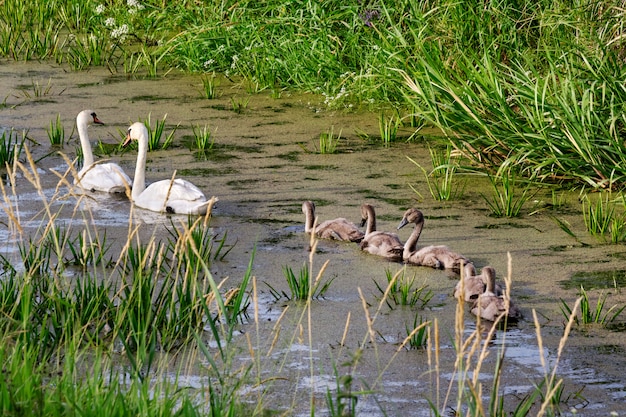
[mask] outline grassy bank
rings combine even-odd
[[[196,73],[218,73],[241,80],[249,91],[271,90],[277,97],[286,88],[324,94],[327,106],[369,108],[392,105],[402,116],[413,113],[415,117],[442,129],[446,137],[484,169],[494,172],[511,165],[533,180],[564,181],[595,188],[622,188],[626,180],[623,105],[626,100],[623,63],[624,55],[623,8],[615,1],[505,1],[343,2],[164,2],[131,0],[98,3],[90,1],[53,2],[8,0],[0,3],[0,55],[14,60],[51,59],[77,70],[106,65],[113,72],[162,76],[174,69]]]

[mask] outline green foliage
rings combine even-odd
[[[243,113],[247,108],[249,101],[249,97],[241,98],[239,98],[231,97],[230,101],[231,101],[232,110],[236,113],[239,114]]]
[[[385,117],[384,113],[381,113],[379,119],[379,128],[381,140],[384,146],[389,146],[390,143],[395,141],[397,136],[397,132],[400,125],[400,119],[393,116],[389,117],[390,118]]]
[[[60,119],[60,114],[58,114],[56,120],[57,121],[51,121],[48,128],[46,130],[51,144],[57,146],[63,146],[65,139],[65,135],[64,128]]]
[[[195,149],[201,151],[209,151],[213,149],[214,143],[214,139],[208,125],[206,125],[202,128],[199,126],[192,126],[194,138]]]
[[[335,278],[331,278],[323,281],[320,274],[313,281],[311,278],[311,272],[306,262],[301,268],[298,274],[294,273],[291,267],[287,266],[283,266],[283,272],[290,290],[290,295],[283,291],[279,292],[266,282],[266,284],[270,289],[272,296],[277,300],[283,297],[283,296],[289,300],[305,300],[319,298],[323,297]]]
[[[492,215],[499,217],[519,217],[526,202],[532,198],[534,194],[531,190],[531,184],[527,184],[519,194],[518,182],[516,176],[511,170],[507,170],[498,177],[489,176],[492,187],[492,195],[490,199],[483,195],[483,197],[487,203]]]
[[[614,322],[626,307],[626,305],[622,306],[614,305],[604,312],[607,294],[601,293],[594,308],[591,303],[587,292],[582,285],[578,294],[581,298],[580,307],[580,318],[577,314],[574,319],[577,325],[599,324],[603,326],[606,326]],[[573,309],[561,298],[561,311],[566,318],[572,315]]]
[[[433,297],[433,292],[425,285],[415,288],[415,273],[412,277],[406,276],[406,268],[402,268],[394,274],[390,269],[385,269],[387,285],[382,287],[374,280],[376,286],[382,295],[388,294],[385,301],[390,308],[400,305],[413,307],[424,308]],[[393,302],[393,306],[389,303]]]
[[[206,75],[202,76],[201,81],[202,81],[204,97],[210,100],[217,98],[218,93],[217,89],[220,84],[219,79],[215,78],[217,77],[214,71],[211,75]]]
[[[406,331],[408,340],[408,344],[407,344],[410,349],[419,349],[427,347],[428,337],[428,326],[431,324],[428,322],[424,322],[422,317],[416,314],[413,322],[412,326],[406,325]]]
[[[0,168],[9,167],[13,166],[15,160],[20,158],[26,138],[26,133],[23,133],[21,140],[18,140],[17,133],[12,130],[3,130],[0,139]]]
[[[456,180],[458,178],[456,175],[458,167],[458,163],[452,153],[452,148],[448,145],[443,151],[433,148],[429,148],[433,170],[429,172],[416,161],[407,156],[407,159],[421,169],[427,182],[432,197],[438,201],[447,201],[457,199],[462,197],[464,190],[465,184],[458,184]],[[419,195],[420,194],[411,184],[411,188]]]
[[[596,197],[594,203],[589,195],[585,195],[582,200],[582,207],[584,222],[587,230],[591,235],[604,242],[609,241],[614,244],[626,241],[626,199],[622,194],[617,201],[613,199],[611,193],[606,193]],[[621,207],[616,207],[619,199],[621,202]]]
[[[320,133],[319,142],[319,154],[332,154],[337,152],[337,146],[341,138],[341,130],[335,137],[334,132],[334,127],[332,127],[326,132]]]
[[[154,128],[152,128],[151,119],[151,112],[147,119],[142,121],[148,130],[149,136],[148,150],[151,151],[162,149],[168,149],[171,145],[173,141],[175,131],[176,131],[181,124],[177,124],[172,130],[165,138],[162,143],[165,126],[167,115],[166,113],[161,120],[157,120]]]

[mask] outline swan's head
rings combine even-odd
[[[128,128],[126,138],[123,144],[124,147],[128,146],[133,140],[138,140],[141,138],[147,139],[149,135],[146,127],[144,123],[140,122],[135,122]]]
[[[465,263],[463,271],[463,277],[466,278],[472,277],[476,276],[476,270],[474,265],[470,262],[466,263]]]
[[[93,110],[88,109],[80,112],[77,116],[76,120],[78,125],[84,125],[86,126],[90,124],[96,124],[105,125],[101,120],[99,120],[96,114]]]
[[[308,213],[314,213],[315,210],[315,206],[313,202],[311,201],[305,201],[302,205],[302,211],[305,215]]]
[[[409,208],[405,213],[400,223],[396,229],[399,229],[410,223],[413,223],[417,225],[424,223],[424,218],[423,214],[420,210],[413,208]]]
[[[361,205],[361,222],[360,226],[363,227],[366,223],[369,217],[371,212],[373,217],[374,209],[372,205],[365,203]]]
[[[487,266],[483,267],[481,272],[484,277],[484,282],[487,283],[492,280],[495,282],[496,277],[496,273],[495,269],[491,266]]]

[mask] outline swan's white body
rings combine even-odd
[[[141,208],[157,212],[165,212],[179,214],[203,215],[207,213],[207,208],[213,200],[208,200],[200,189],[190,182],[182,179],[162,180],[151,184],[146,188],[145,183],[145,173],[148,148],[148,130],[142,122],[136,122],[129,127],[126,139],[125,146],[132,140],[138,140],[138,154],[131,196],[134,205]]]
[[[118,164],[112,163],[94,163],[94,159],[88,135],[88,127],[90,123],[99,124],[103,124],[97,117],[95,112],[91,110],[83,110],[77,116],[76,120],[83,156],[83,168],[78,172],[78,176],[74,180],[74,184],[85,190],[115,193],[125,192],[126,188],[131,186],[131,179]]]

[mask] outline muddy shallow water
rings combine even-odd
[[[512,256],[512,296],[526,318],[506,333],[498,331],[480,378],[489,387],[496,355],[503,342],[506,348],[502,385],[508,402],[515,405],[543,375],[532,312],[536,309],[543,339],[543,355],[549,365],[555,361],[564,319],[559,307],[561,297],[572,306],[581,283],[589,291],[593,304],[602,291],[609,294],[606,305],[625,304],[626,247],[601,244],[586,234],[577,193],[558,193],[559,208],[551,208],[552,194],[541,190],[519,219],[498,219],[491,217],[482,195],[491,193],[486,179],[477,176],[469,177],[462,201],[438,202],[432,199],[420,170],[406,156],[430,167],[426,138],[415,143],[398,142],[387,148],[362,139],[356,132],[378,135],[378,113],[326,111],[320,97],[284,93],[278,100],[266,93],[252,94],[224,79],[217,100],[202,98],[200,77],[173,75],[157,80],[133,79],[99,70],[73,74],[49,63],[0,63],[0,93],[6,104],[0,108],[0,128],[29,129],[30,149],[37,162],[46,196],[53,195],[59,178],[50,171],[65,172],[66,162],[50,147],[45,129],[59,113],[69,136],[78,111],[93,108],[106,125],[89,127],[91,142],[116,143],[131,122],[150,117],[155,121],[167,114],[168,128],[180,123],[172,149],[149,154],[147,181],[170,178],[173,171],[196,184],[206,195],[219,197],[211,223],[218,233],[228,232],[228,241],[236,245],[223,262],[215,262],[212,271],[217,279],[239,280],[256,248],[253,273],[259,286],[259,330],[252,324],[243,327],[262,353],[269,351],[275,324],[288,303],[273,300],[266,284],[288,291],[282,269],[288,265],[296,272],[308,259],[309,237],[304,235],[302,201],[315,200],[320,220],[344,216],[358,223],[360,203],[369,202],[376,207],[379,230],[395,230],[405,208],[417,205],[427,217],[420,244],[446,244],[470,258],[477,266],[494,265],[500,280],[507,272],[507,252]],[[328,260],[325,276],[335,278],[325,298],[312,302],[312,352],[309,348],[306,326],[299,332],[300,309],[292,304],[280,323],[282,333],[260,372],[262,378],[276,377],[265,399],[271,408],[293,408],[293,414],[307,413],[310,391],[316,391],[318,409],[323,409],[327,387],[334,389],[333,362],[341,375],[350,371],[342,365],[368,337],[362,298],[372,315],[381,295],[373,281],[384,284],[387,270],[395,272],[403,267],[361,252],[355,245],[320,240],[314,260],[315,272]],[[392,416],[429,415],[427,399],[437,401],[437,386],[425,350],[396,350],[417,310],[383,307],[373,324],[375,343],[367,342],[361,361],[353,372],[355,390],[371,388],[377,394],[359,397],[359,415],[382,415],[381,408]],[[566,413],[575,408],[579,415],[609,415],[610,411],[626,414],[626,339],[623,332],[592,327],[571,332],[556,374],[564,379],[561,409]],[[457,277],[448,272],[409,266],[406,272],[435,293],[427,308],[418,313],[426,320],[438,320],[442,348],[439,375],[441,402],[452,376],[455,354],[453,344],[456,301],[451,296]],[[106,228],[108,243],[125,243],[130,205],[125,198],[96,195],[84,203],[97,226]],[[40,197],[24,178],[19,178],[19,207],[23,226],[36,228]],[[215,150],[206,157],[197,157],[185,146],[194,127],[208,124],[213,132]],[[146,238],[163,230],[171,217],[139,210],[134,218]],[[316,154],[320,133],[332,129],[343,134],[337,155]],[[136,153],[112,156],[132,176]],[[585,246],[563,232],[552,217],[567,220]],[[76,132],[61,150],[73,159],[78,142]],[[241,115],[232,111],[232,102],[250,99]],[[465,315],[466,333],[476,328],[473,316]],[[34,98],[36,85],[49,88],[46,94]],[[3,218],[0,237],[11,239]],[[191,386],[201,381],[201,372],[188,378]],[[5,256],[16,249],[10,244],[2,248]],[[402,239],[407,239],[411,229],[399,230]]]

